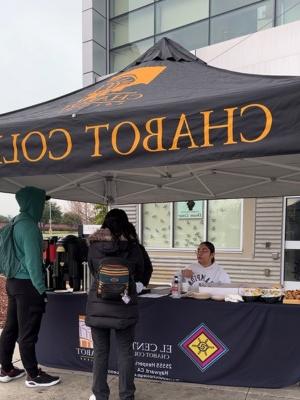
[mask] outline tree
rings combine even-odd
[[[5,216],[1,215],[0,216],[0,223],[4,223],[9,222],[9,218]]]
[[[95,206],[95,210],[96,214],[93,222],[96,224],[101,225],[103,222],[105,216],[108,210],[108,209],[107,205],[101,204],[96,204]]]
[[[71,201],[69,203],[69,208],[71,213],[78,215],[83,224],[89,224],[94,223],[94,220],[96,216],[95,208],[95,204]]]
[[[77,214],[72,212],[67,212],[63,214],[61,223],[68,225],[78,225],[82,224],[82,221],[80,215]]]
[[[51,222],[54,223],[60,223],[62,219],[62,212],[60,206],[58,205],[54,202],[47,201],[45,204],[45,206],[43,214],[41,221],[44,224],[48,224],[50,220],[50,202],[51,204]]]

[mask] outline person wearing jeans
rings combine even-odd
[[[138,311],[136,282],[142,282],[144,273],[144,263],[143,256],[137,240],[133,235],[126,213],[120,209],[112,209],[107,213],[101,228],[89,237],[89,249],[88,258],[90,271],[95,278],[88,295],[86,314],[86,325],[91,327],[94,349],[92,394],[89,400],[108,400],[110,392],[107,382],[109,351],[110,353],[110,335],[113,330],[116,336],[119,377],[119,400],[134,400],[135,387],[134,382],[134,361],[133,346],[135,327],[138,320]],[[106,260],[112,261],[113,258],[122,259],[129,269],[131,278],[128,289],[114,300],[106,298],[99,289],[99,283],[97,279],[100,265]]]
[[[134,340],[134,325],[132,325],[127,328],[115,330],[118,356],[119,384],[119,394],[121,399],[134,399],[135,386],[134,383],[134,354],[132,344]],[[107,382],[107,375],[110,344],[110,329],[91,328],[94,346],[93,385],[92,391],[97,398],[108,400],[110,391]]]

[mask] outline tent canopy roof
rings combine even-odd
[[[179,200],[294,195],[300,194],[300,182],[299,97],[300,77],[251,75],[211,67],[175,42],[164,38],[118,74],[107,76],[95,84],[53,100],[0,116],[0,191],[15,192],[26,184],[43,188],[54,197],[63,199],[121,204]]]

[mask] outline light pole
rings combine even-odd
[[[52,215],[51,204],[52,204],[50,200],[49,205],[49,234],[52,235]]]

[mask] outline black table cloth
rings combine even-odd
[[[294,305],[251,303],[231,303],[185,299],[174,299],[165,297],[157,299],[140,298],[140,320],[137,326],[134,347],[136,363],[136,376],[151,379],[170,380],[219,385],[256,387],[282,387],[294,384],[300,380],[300,343],[299,336],[300,306]],[[90,330],[84,324],[86,294],[56,294],[48,294],[49,302],[43,320],[37,348],[38,360],[42,365],[76,370],[91,371],[93,354]],[[115,344],[113,336],[112,353],[109,364],[111,373],[116,373],[117,369]]]

